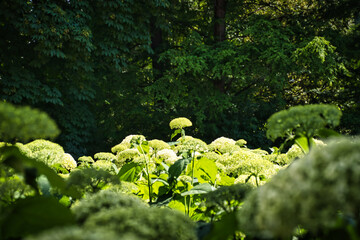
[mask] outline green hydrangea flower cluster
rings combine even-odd
[[[217,208],[224,212],[229,213],[234,211],[238,209],[242,203],[245,197],[253,188],[251,185],[245,184],[233,184],[235,185],[227,186],[222,186],[214,191],[208,193],[203,197],[206,198],[206,204],[207,208],[211,209],[213,208]]]
[[[118,207],[110,210],[104,210],[90,216],[84,224],[85,229],[94,229],[100,226],[106,226],[106,228],[119,234],[119,235],[132,233],[142,239],[153,240],[167,240],[171,239],[178,240],[196,240],[195,227],[190,218],[177,211],[166,208],[146,207],[130,207],[126,208],[122,207]]]
[[[144,209],[148,205],[140,199],[134,196],[123,193],[106,190],[102,190],[94,194],[89,195],[72,205],[71,209],[74,214],[76,219],[78,223],[82,224],[92,215],[103,210],[107,209],[111,209],[119,207],[125,207],[123,208],[134,207],[143,207]]]
[[[225,172],[227,175],[231,175],[236,177],[243,174],[252,174],[250,173],[258,174],[265,169],[270,167],[271,163],[263,158],[263,156],[252,152],[248,150],[242,150],[235,152],[231,155],[225,156],[218,161],[226,168]]]
[[[98,152],[100,153],[96,153],[94,156],[94,159],[101,160],[105,160],[110,161],[112,162],[116,160],[116,156],[114,154],[106,152]]]
[[[24,239],[27,240],[98,240],[102,239],[111,240],[119,240],[117,239],[126,240],[142,240],[134,234],[122,234],[120,235],[115,232],[110,230],[105,227],[98,227],[94,229],[85,229],[78,226],[69,226],[67,227],[57,228],[48,230],[41,233],[35,236],[31,236]]]
[[[115,185],[120,184],[120,182],[117,176],[108,171],[103,169],[91,168],[84,168],[82,169],[75,169],[71,171],[70,175],[67,179],[67,185],[72,186],[79,190],[79,191],[83,193],[87,192],[94,193],[99,191],[107,186]],[[99,161],[104,161],[103,159]]]
[[[140,157],[140,153],[137,149],[133,149],[132,148],[121,151],[117,155],[117,160],[115,161],[116,165],[121,167],[124,164],[129,161],[131,161],[138,157]]]
[[[0,140],[7,142],[15,141],[27,142],[32,139],[41,138],[55,138],[60,132],[56,124],[47,114],[36,109],[33,109],[29,107],[18,107],[11,104],[10,103],[0,102]]]
[[[31,157],[36,159],[39,161],[43,162],[49,166],[54,168],[56,171],[55,165],[59,165],[63,168],[67,170],[71,170],[77,167],[77,163],[70,154],[65,153],[63,148],[60,145],[47,140],[42,139],[38,139],[31,142],[24,146],[31,150]]]
[[[123,143],[119,143],[121,144],[118,144],[111,148],[111,152],[115,154],[117,154],[117,153],[130,148],[131,146],[129,142],[129,144]]]
[[[23,180],[18,177],[17,175],[13,175],[8,177],[0,176],[0,208],[9,204],[10,204],[18,199],[23,198],[26,196],[31,196],[34,192],[34,191],[30,186],[25,184]]]
[[[236,141],[232,139],[224,137],[221,137],[214,140],[214,141],[209,144],[209,150],[222,153],[222,154],[227,153],[232,153],[240,150],[240,148],[237,144],[236,146]]]
[[[154,139],[149,141],[148,142],[149,146],[152,148],[156,151],[162,150],[165,149],[171,149],[170,145],[164,141],[156,139]]]
[[[78,162],[90,163],[94,163],[94,159],[90,156],[82,156],[78,158]]]
[[[267,124],[268,129],[267,132],[267,137],[274,141],[278,138],[283,137],[287,137],[288,135],[305,136],[310,138],[316,135],[317,131],[326,127],[334,127],[339,125],[342,113],[337,107],[333,105],[317,104],[312,104],[314,105],[298,106],[292,107],[286,110],[281,111],[274,114],[268,119]]]
[[[239,225],[242,230],[253,236],[276,238],[288,238],[293,234],[295,229],[300,226],[311,232],[315,233],[335,226],[340,213],[359,222],[358,208],[360,203],[360,191],[358,186],[360,185],[360,139],[353,140],[345,138],[331,141],[327,146],[319,148],[314,148],[307,156],[294,162],[287,168],[276,175],[265,185],[259,188],[246,199],[245,203],[239,213],[240,225]]]
[[[171,121],[170,121],[169,125],[171,129],[183,129],[183,128],[192,126],[192,122],[188,119],[184,117],[178,117],[180,118],[176,118]]]
[[[243,139],[238,139],[240,140],[237,140],[235,144],[239,146],[240,147],[245,147],[245,146],[247,143],[247,141]]]
[[[130,147],[132,143],[135,142],[141,142],[146,140],[146,138],[142,135],[129,135],[127,136],[122,140],[121,144],[130,144]]]
[[[92,167],[96,169],[99,169],[107,171],[113,174],[116,174],[114,166],[114,163],[110,162],[112,161],[106,160],[98,160],[92,164]]]
[[[200,139],[195,138],[191,137],[189,137],[175,148],[179,152],[181,152],[191,150],[198,152],[206,152],[208,149],[208,147],[206,143]]]

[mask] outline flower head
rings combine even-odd
[[[160,159],[161,159],[168,165],[172,165],[175,161],[179,159],[179,158],[173,150],[167,149],[162,149],[157,153],[157,157]]]
[[[157,151],[160,150],[165,149],[169,149],[171,148],[169,144],[161,140],[155,139],[148,141],[149,146],[155,150]]]
[[[178,117],[180,118],[176,118],[171,121],[169,125],[171,129],[183,129],[183,128],[192,126],[192,122],[188,119],[184,117]]]
[[[114,154],[106,152],[100,152],[98,153],[97,153],[94,155],[94,159],[101,160],[113,161],[117,158],[116,157]]]

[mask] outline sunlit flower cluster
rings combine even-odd
[[[117,154],[117,153],[127,149],[131,147],[130,143],[122,143],[118,144],[111,148],[111,152],[115,154]]]
[[[209,144],[209,150],[222,153],[230,153],[241,150],[240,149],[240,148],[237,144],[236,146],[236,141],[232,139],[224,137],[219,137],[221,138],[218,138]]]
[[[191,150],[198,152],[204,152],[208,150],[208,148],[207,144],[200,139],[196,138],[188,138],[181,144],[176,148],[178,151],[179,152]]]
[[[171,148],[169,144],[161,140],[155,139],[148,141],[149,146],[152,148],[156,151],[158,151],[164,149],[169,149]]]
[[[296,159],[300,158],[304,156],[304,154],[300,147],[296,144],[294,144],[286,153],[286,155],[288,159],[287,163],[288,162],[289,163]]]
[[[77,164],[73,157],[69,154],[68,153],[64,153],[62,158],[60,159],[53,160],[51,164],[59,164],[64,168],[68,170],[69,170],[73,169],[77,167]]]
[[[179,159],[179,158],[173,150],[167,149],[163,149],[157,152],[157,156],[158,158],[163,160],[167,165],[172,165],[175,161]]]
[[[244,147],[247,143],[247,141],[243,139],[238,139],[240,140],[237,140],[235,144],[239,146],[240,147]]]
[[[98,152],[100,153],[96,153],[94,156],[94,159],[101,160],[114,161],[116,160],[116,156],[114,154],[106,152]]]
[[[171,129],[183,129],[183,128],[192,126],[192,122],[188,119],[183,117],[178,117],[180,118],[176,118],[172,120],[169,124],[169,125]]]
[[[248,150],[241,150],[222,158],[219,162],[226,168],[225,173],[231,176],[235,176],[236,177],[240,175],[247,174],[252,174],[252,173],[257,175],[272,165],[271,163],[263,158],[263,156],[252,152]]]
[[[133,160],[135,158],[140,156],[140,152],[136,149],[127,149],[123,151],[122,151],[117,154],[117,158],[116,162],[119,163],[124,163],[124,162]]]
[[[121,144],[130,144],[130,146],[133,142],[140,141],[144,141],[146,140],[144,136],[142,135],[130,135],[126,136],[122,141]]]
[[[39,161],[43,162],[49,166],[58,165],[68,170],[69,170],[73,169],[77,167],[77,163],[76,162],[70,154],[65,153],[63,148],[60,145],[47,140],[39,139],[40,140],[35,140],[25,145],[24,146],[31,150],[31,157],[32,157]]]
[[[98,160],[92,164],[93,167],[97,169],[100,169],[108,171],[112,173],[115,173],[115,170],[113,165],[114,165],[111,161],[105,160]]]
[[[94,159],[90,156],[82,156],[78,158],[78,162],[89,163],[94,163]]]

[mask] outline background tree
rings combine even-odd
[[[141,133],[149,138],[163,138],[170,135],[167,124],[171,119],[185,115],[198,127],[187,132],[209,142],[221,135],[237,139],[247,139],[249,148],[253,146],[267,148],[271,143],[266,139],[264,125],[269,116],[275,112],[290,106],[313,103],[333,103],[344,111],[340,130],[352,134],[359,133],[359,44],[359,3],[355,0],[298,0],[294,1],[240,0],[158,0],[144,1],[122,0],[108,1],[79,0],[5,1],[0,2],[0,95],[1,99],[14,103],[34,106],[46,111],[57,121],[62,133],[57,140],[67,151],[77,155],[89,154],[107,149],[117,144],[124,136]]]

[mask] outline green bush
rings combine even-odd
[[[240,225],[240,229],[253,236],[272,238],[276,237],[285,238],[289,238],[294,232],[298,226],[302,227],[314,234],[325,231],[328,229],[335,228],[340,216],[344,216],[358,223],[360,219],[358,210],[360,205],[360,139],[354,139],[342,138],[332,140],[327,146],[315,147],[307,156],[292,163],[289,167],[282,171],[272,178],[270,182],[254,191],[246,200],[245,203],[239,213]]]

